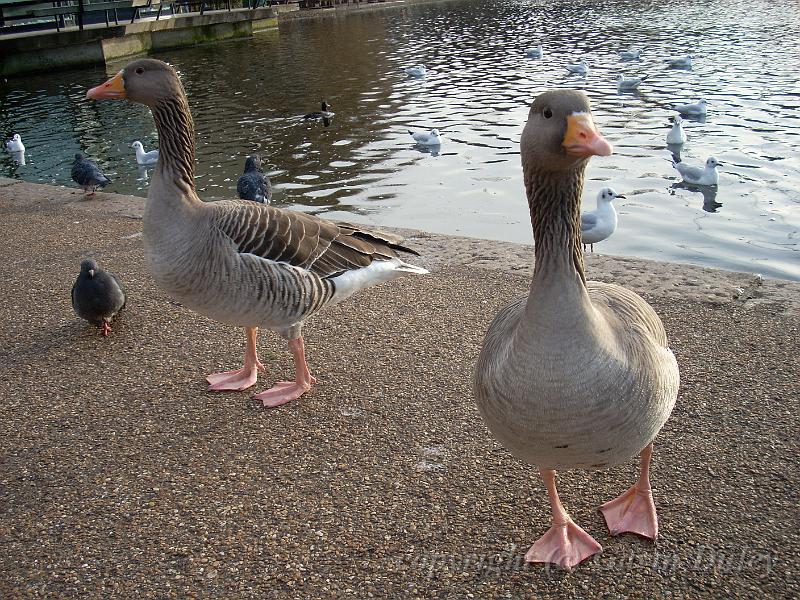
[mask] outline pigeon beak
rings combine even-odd
[[[579,157],[602,156],[610,156],[613,152],[613,146],[603,138],[596,128],[589,113],[573,113],[567,117],[567,130],[563,140],[562,145],[569,156]]]
[[[113,77],[104,83],[97,86],[87,91],[86,98],[95,100],[108,99],[126,99],[126,93],[122,70]]]
[[[95,274],[95,270],[93,269],[89,269],[88,273],[90,278],[93,278]]]

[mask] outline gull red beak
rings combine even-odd
[[[597,130],[589,113],[573,113],[567,117],[567,130],[562,145],[568,155],[577,157],[608,156],[613,153],[613,147]]]
[[[98,100],[105,99],[124,99],[126,95],[123,77],[123,71],[120,71],[113,77],[104,83],[93,88],[87,91],[86,98]]]

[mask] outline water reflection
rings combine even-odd
[[[606,187],[639,190],[616,234],[604,243],[604,252],[685,261],[800,279],[800,108],[795,65],[800,64],[800,45],[774,43],[775,39],[800,39],[800,6],[787,0],[753,0],[744,16],[732,0],[638,4],[615,0],[599,3],[463,0],[413,5],[338,18],[289,22],[253,38],[155,54],[179,68],[197,125],[197,185],[203,199],[232,198],[245,156],[256,153],[265,158],[275,187],[274,203],[356,220],[522,242],[531,240],[519,158],[519,137],[533,97],[549,87],[577,87],[591,96],[597,125],[616,147],[615,155],[589,163],[587,195]],[[96,159],[113,181],[107,191],[146,195],[149,173],[138,169],[128,147],[132,140],[159,147],[150,111],[138,104],[85,102],[85,90],[107,78],[106,69],[83,69],[0,82],[0,129],[21,132],[28,148],[26,165],[18,165],[4,152],[0,158],[0,174],[40,182],[70,185],[70,158],[79,150]],[[726,203],[703,202],[717,213],[703,212],[690,189],[672,189],[675,173],[668,158],[700,163],[713,154],[737,170],[721,174]],[[689,141],[679,150],[665,147],[664,121],[675,114],[672,104],[707,98],[709,117],[687,116]],[[446,131],[446,151],[436,153],[410,145],[407,129],[433,127]],[[324,98],[335,107],[336,118],[328,124],[301,119]],[[649,75],[635,93],[615,93],[619,74],[629,77]],[[666,57],[693,55],[693,70],[668,69]],[[564,66],[584,61],[591,68],[586,76],[569,75]],[[525,59],[525,50],[541,43],[548,48],[540,60]],[[403,69],[425,63],[426,77],[410,79]],[[638,62],[623,62],[618,51],[641,48]],[[698,211],[715,225],[701,229],[696,222]],[[685,248],[701,246],[719,250],[700,255]],[[107,66],[111,73],[125,63]]]
[[[722,203],[717,202],[718,186],[704,186],[691,184],[684,182],[678,182],[671,186],[672,190],[679,189],[684,189],[696,193],[700,193],[703,197],[703,203],[702,208],[705,212],[716,213],[718,209],[722,207]]]

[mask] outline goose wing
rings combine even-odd
[[[367,267],[375,260],[389,260],[398,256],[396,250],[417,253],[401,245],[395,239],[380,232],[369,231],[347,223],[337,224],[308,214],[281,209],[267,205],[238,201],[220,201],[212,204],[214,226],[231,241],[237,253],[254,255],[270,261],[285,263],[308,270],[323,278],[334,277],[347,271]]]

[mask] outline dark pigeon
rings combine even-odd
[[[270,181],[267,175],[263,173],[261,165],[261,158],[257,155],[252,155],[247,157],[244,170],[244,174],[240,177],[237,183],[237,191],[239,198],[252,201],[269,204],[272,195],[272,191]]]
[[[81,153],[76,153],[71,172],[72,179],[77,183],[82,186],[87,195],[94,195],[96,187],[105,187],[110,181],[100,170],[98,166],[93,162],[89,160]]]
[[[81,271],[72,288],[72,305],[77,315],[93,324],[102,328],[103,335],[107,336],[111,330],[109,323],[120,310],[125,306],[126,298],[124,287],[120,281],[113,273],[100,269],[96,261],[89,259],[81,261]]]

